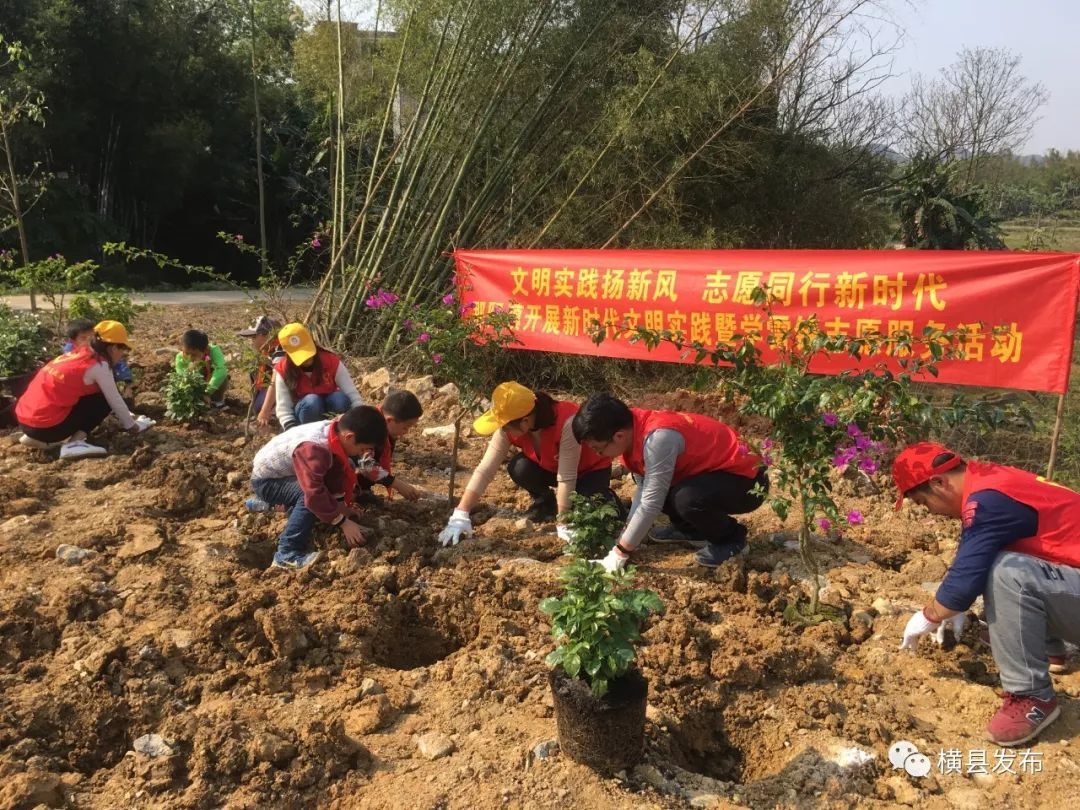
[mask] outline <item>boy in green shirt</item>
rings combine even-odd
[[[176,356],[174,366],[176,371],[182,372],[192,365],[200,370],[206,382],[206,397],[213,407],[221,408],[225,407],[224,396],[228,381],[228,370],[223,353],[217,345],[210,342],[206,333],[196,330],[188,330],[181,337],[181,351]]]

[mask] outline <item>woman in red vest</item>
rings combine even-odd
[[[571,422],[579,407],[576,403],[556,400],[542,392],[534,392],[516,382],[506,382],[497,386],[492,396],[493,408],[476,420],[473,427],[478,434],[492,436],[483,459],[472,475],[463,495],[448,524],[439,537],[443,545],[457,544],[463,536],[473,533],[468,512],[477,504],[512,446],[522,451],[510,459],[507,468],[512,480],[532,496],[533,502],[526,514],[535,521],[546,521],[570,509],[570,494],[575,491],[583,495],[603,494],[618,502],[610,487],[611,460],[600,456],[578,443],[571,430]],[[569,540],[566,528],[558,526],[560,539]]]
[[[574,437],[600,455],[611,458],[621,455],[625,466],[639,482],[628,519],[619,540],[602,563],[609,570],[621,569],[646,536],[660,543],[694,543],[703,546],[696,554],[696,562],[712,569],[746,549],[747,528],[731,515],[750,513],[761,506],[770,485],[761,458],[751,452],[731,427],[713,418],[699,414],[632,408],[609,394],[596,394],[588,399],[573,419]],[[661,511],[669,516],[672,525],[650,529]]]
[[[291,323],[283,327],[278,334],[280,345],[285,354],[274,362],[275,379],[276,415],[283,428],[288,430],[296,425],[321,421],[329,414],[341,414],[364,403],[344,364],[335,353],[317,346],[309,330],[300,323]]]
[[[891,469],[899,494],[897,510],[906,498],[936,514],[959,520],[962,526],[956,555],[932,600],[908,619],[900,649],[916,649],[922,635],[931,634],[941,644],[946,626],[959,638],[967,612],[982,595],[993,655],[1004,692],[1003,703],[986,728],[986,737],[1000,746],[1024,746],[1061,715],[1050,673],[1065,671],[1069,665],[1066,641],[1080,645],[1080,493],[1018,468],[960,458],[958,454],[935,442],[919,442],[902,450]]]
[[[94,327],[94,335],[89,344],[54,359],[38,372],[16,404],[16,416],[24,435],[20,440],[23,445],[40,448],[61,442],[60,458],[69,459],[107,455],[107,449],[87,443],[87,435],[104,420],[111,410],[125,430],[135,433],[141,432],[154,423],[146,417],[136,417],[130,413],[117,388],[112,369],[129,353],[129,342],[126,328],[117,321],[103,321]]]

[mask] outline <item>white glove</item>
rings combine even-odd
[[[460,541],[462,536],[471,537],[473,533],[473,529],[468,511],[460,509],[455,509],[447,525],[440,533],[438,538],[442,546],[456,546]]]
[[[940,623],[930,621],[926,616],[923,610],[919,610],[911,616],[905,628],[903,640],[899,649],[909,649],[914,650],[917,646],[919,638],[927,633],[938,631]]]
[[[590,560],[590,562],[600,565],[609,573],[613,573],[624,568],[630,556],[624,554],[616,544],[608,553],[605,558]]]
[[[966,613],[957,613],[957,614],[943,621],[933,636],[934,640],[939,646],[944,644],[946,627],[951,627],[954,640],[959,640],[966,623]]]
[[[556,529],[558,539],[566,543],[574,542],[575,536],[574,530],[569,527],[561,524],[557,524]]]
[[[134,416],[135,425],[139,428],[140,433],[145,431],[156,424],[156,421],[149,417],[144,415]]]

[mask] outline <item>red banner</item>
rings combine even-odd
[[[591,322],[681,331],[688,343],[699,341],[709,348],[736,335],[785,328],[816,312],[822,329],[831,334],[893,333],[905,329],[918,337],[926,326],[945,330],[968,329],[963,360],[942,361],[937,382],[1062,393],[1067,391],[1080,279],[1080,255],[964,251],[536,250],[458,251],[454,253],[462,301],[475,304],[479,314],[498,307],[514,311],[519,349],[675,362],[694,362],[670,344],[651,351],[622,337],[595,345],[588,334]],[[752,301],[752,291],[763,283],[779,298],[770,327]],[[831,356],[814,365],[814,372],[835,373],[858,366],[849,356]],[[861,367],[871,367],[884,357],[868,357]]]

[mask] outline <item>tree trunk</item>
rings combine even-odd
[[[811,535],[810,522],[812,515],[808,513],[805,495],[801,501],[802,511],[802,517],[799,535],[799,547],[800,555],[812,581],[811,602],[808,616],[812,617],[817,614],[820,594],[820,582],[817,562],[813,551],[810,546],[811,542]]]
[[[255,119],[255,135],[258,193],[258,199],[261,259],[261,272],[265,275],[268,270],[268,262],[265,209],[265,198],[262,155],[261,118],[256,53],[255,0],[251,0],[249,7],[250,27],[251,62]]]
[[[0,107],[0,134],[3,144],[11,186],[11,200],[13,208],[24,266],[29,265],[30,260],[28,244],[18,190],[18,181],[15,171],[12,152],[3,115],[3,111]],[[28,291],[30,299],[31,311],[37,312],[36,292],[32,286]]]

